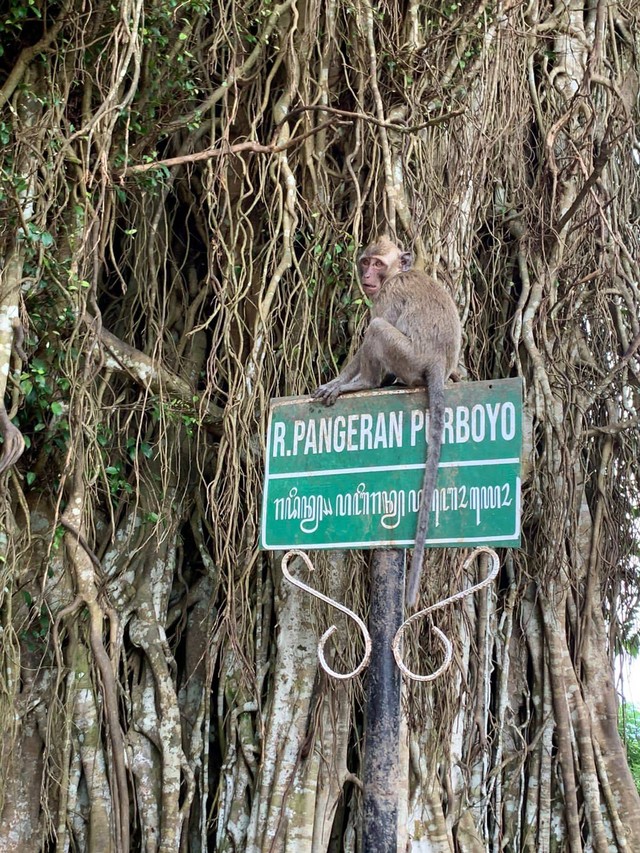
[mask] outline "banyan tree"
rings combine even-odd
[[[500,573],[493,585],[433,616],[455,647],[452,666],[434,682],[406,685],[403,694],[399,851],[603,851],[640,849],[640,804],[620,737],[613,660],[632,640],[638,590],[638,488],[640,356],[639,7],[637,0],[502,0],[491,2],[332,0],[6,0],[0,20],[0,426],[0,848],[4,851],[271,851],[357,851],[361,832],[365,673],[344,683],[330,679],[318,665],[317,638],[335,621],[339,629],[326,647],[336,670],[354,669],[363,652],[357,630],[282,580],[281,555],[257,547],[269,399],[306,394],[333,375],[361,340],[368,308],[354,272],[358,248],[383,231],[414,252],[416,264],[449,287],[462,318],[462,380],[523,379],[522,547],[499,550]],[[296,575],[368,619],[369,556],[359,551],[312,552],[313,578],[298,563]],[[429,550],[420,599],[427,606],[471,585],[464,548]],[[422,672],[438,669],[441,651],[428,622],[412,633],[407,655]]]

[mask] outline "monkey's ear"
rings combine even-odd
[[[413,254],[409,251],[403,251],[400,255],[400,267],[401,271],[408,271],[413,265]]]

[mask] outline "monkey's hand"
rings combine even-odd
[[[313,398],[321,401],[328,406],[333,405],[340,394],[342,389],[342,384],[339,377],[336,378],[318,387],[312,394]]]

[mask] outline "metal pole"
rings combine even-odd
[[[368,671],[365,743],[363,853],[397,853],[398,821],[398,800],[400,780],[399,749],[401,677],[391,649],[391,643],[403,620],[404,594],[404,550],[374,550],[371,571],[371,599],[369,627],[372,643],[372,654]]]

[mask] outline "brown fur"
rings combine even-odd
[[[456,307],[451,296],[444,288],[425,273],[411,269],[410,255],[402,251],[383,235],[365,250],[359,261],[360,275],[364,291],[372,298],[371,319],[360,349],[336,378],[316,389],[313,396],[331,406],[342,393],[379,387],[390,373],[407,386],[427,386],[429,394],[429,446],[412,564],[407,587],[407,602],[412,607],[416,602],[424,553],[424,545],[428,529],[428,516],[434,491],[441,446],[444,410],[443,385],[457,367],[461,338],[461,327]]]

